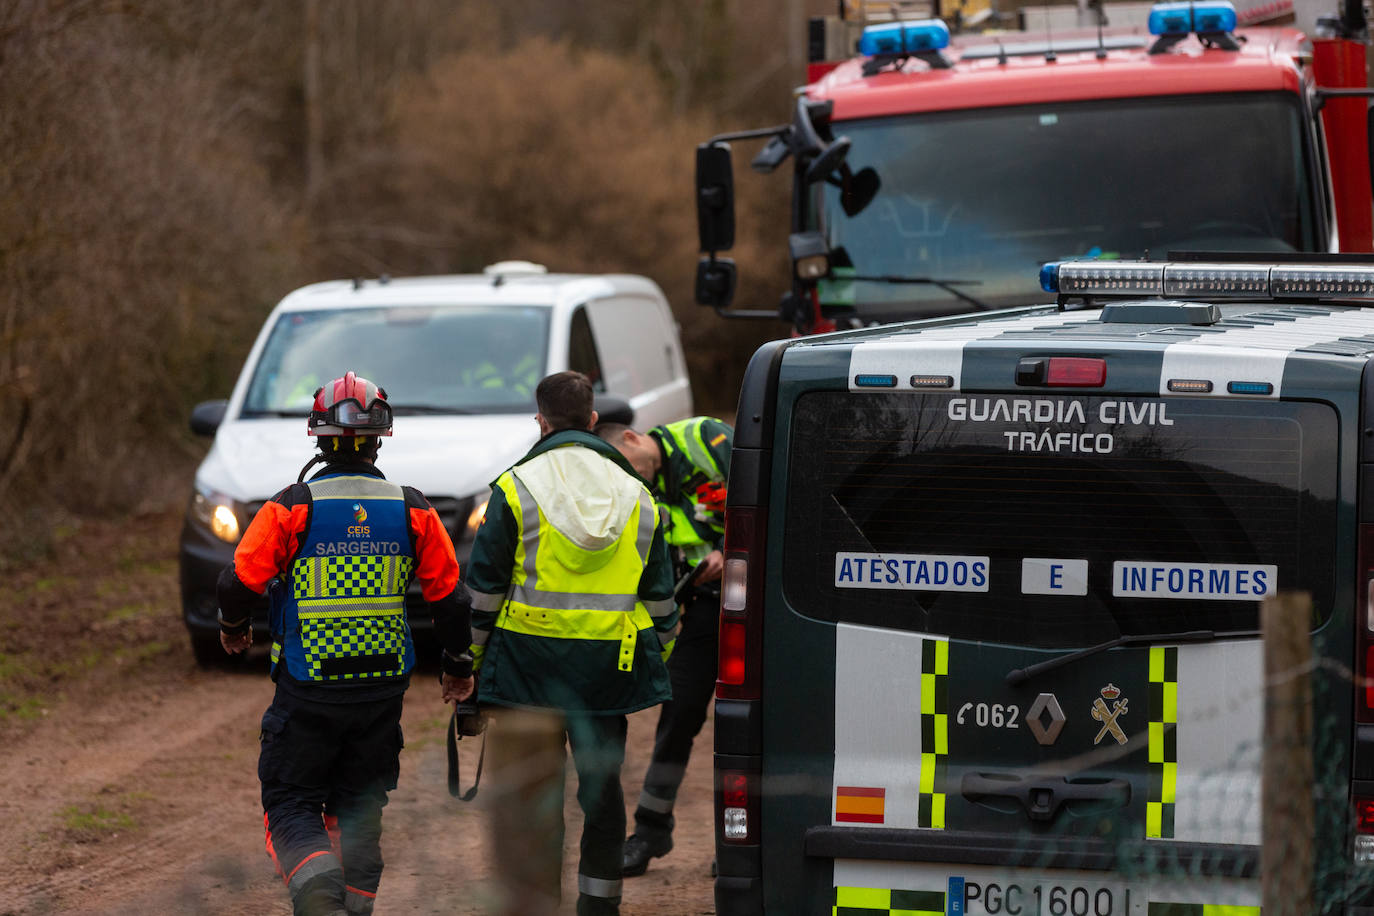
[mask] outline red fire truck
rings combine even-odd
[[[1230,2],[1156,4],[1143,22],[1071,31],[956,35],[939,19],[878,23],[863,29],[855,58],[812,66],[813,81],[799,93],[790,124],[718,135],[698,147],[696,183],[701,250],[695,298],[727,317],[783,318],[803,334],[879,322],[1028,304],[1043,298],[1035,279],[1039,263],[1074,258],[1164,258],[1173,250],[1245,251],[1267,256],[1374,250],[1365,61],[1366,22],[1359,0],[1347,0],[1339,15],[1320,20],[1312,38],[1291,27],[1241,28]],[[791,159],[793,175],[790,238],[793,282],[776,309],[732,309],[737,271],[727,252],[735,237],[731,141],[765,140],[751,166],[767,174]]]

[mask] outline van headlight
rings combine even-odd
[[[240,539],[241,531],[237,503],[227,495],[197,485],[194,490],[190,510],[191,517],[208,529],[218,538],[228,543],[235,543]]]
[[[474,540],[477,532],[485,520],[485,515],[489,500],[489,494],[483,494],[474,498],[473,507],[469,513],[465,527],[465,538]]]

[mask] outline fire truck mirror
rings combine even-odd
[[[711,306],[719,310],[727,308],[733,300],[737,277],[737,270],[733,260],[709,257],[700,259],[698,266],[695,285],[695,299],[698,304]]]
[[[814,183],[825,180],[842,165],[849,151],[851,143],[848,137],[841,136],[821,150],[808,166],[805,177],[808,184]]]
[[[696,189],[700,250],[712,253],[728,250],[733,246],[735,228],[731,153],[729,145],[724,143],[709,143],[697,146],[696,173]]]
[[[841,196],[841,204],[847,216],[852,217],[863,211],[876,196],[881,185],[880,177],[872,167],[866,167],[851,175],[842,175]]]

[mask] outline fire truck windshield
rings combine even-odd
[[[1314,190],[1317,165],[1295,96],[1287,93],[1248,93],[1066,103],[903,116],[833,123],[832,129],[853,141],[847,160],[853,170],[873,166],[882,182],[873,202],[853,217],[845,215],[837,186],[815,184],[807,224],[822,231],[832,251],[832,276],[819,285],[822,306],[853,307],[861,317],[879,320],[967,311],[970,305],[937,284],[890,282],[897,277],[959,278],[960,290],[995,308],[1044,301],[1036,280],[1038,266],[1047,261],[1080,257],[1118,258],[1165,257],[1170,250],[1319,251],[1326,245]]]

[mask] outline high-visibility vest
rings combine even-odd
[[[536,472],[543,462],[559,462],[561,452],[582,452],[576,458],[593,455],[597,461],[607,460],[586,449],[556,449],[517,467],[496,481],[516,519],[519,532],[510,587],[494,628],[514,633],[556,639],[581,639],[618,644],[617,668],[625,672],[632,671],[639,632],[654,627],[653,614],[637,594],[655,532],[656,509],[651,496],[634,478],[624,474],[624,481],[640,490],[617,538],[593,548],[577,543],[550,521],[521,475]],[[577,468],[562,467],[570,492],[585,492],[574,478]],[[671,602],[658,602],[654,609],[661,614],[672,613]]]
[[[703,528],[714,535],[724,532],[724,520],[722,512],[706,510],[694,489],[699,482],[725,482],[726,473],[713,458],[703,437],[703,427],[706,417],[694,417],[656,427],[650,431],[662,444],[668,460],[659,472],[666,482],[669,496],[661,504],[667,515],[664,531],[665,541],[671,546],[679,548],[689,562],[696,563],[712,550],[715,538],[706,536]],[[684,460],[696,471],[675,480],[668,479],[675,455]]]
[[[326,475],[307,482],[312,504],[310,521],[289,564],[289,580],[285,588],[276,590],[272,618],[272,666],[284,663],[291,677],[299,682],[326,683],[398,677],[408,674],[415,662],[414,645],[406,619],[405,596],[415,565],[403,488],[370,475]]]

